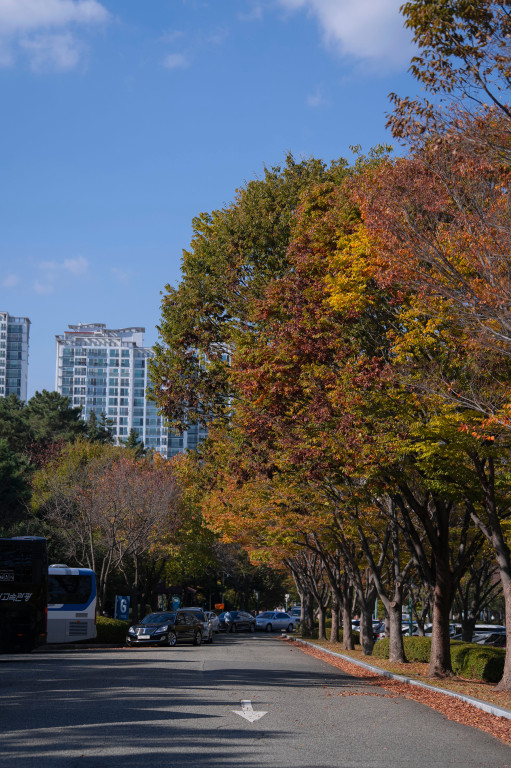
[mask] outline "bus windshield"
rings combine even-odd
[[[50,573],[48,581],[48,604],[83,604],[88,602],[91,593],[92,585],[92,576],[80,574],[78,575],[54,575]]]

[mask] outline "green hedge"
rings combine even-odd
[[[97,619],[97,635],[95,643],[107,643],[124,644],[126,639],[127,631],[130,624],[126,621],[98,616]]]
[[[355,646],[360,643],[360,636],[359,632],[352,631],[352,640]],[[318,639],[318,628],[316,625],[313,632],[313,639]],[[339,642],[342,643],[343,639],[343,631],[341,628],[338,635],[339,637]],[[326,627],[326,636],[329,641],[330,638],[330,627]],[[297,631],[297,636],[299,636],[301,632]]]
[[[431,644],[431,638],[427,637],[403,636],[405,655],[408,661],[421,662],[429,663]],[[373,650],[374,657],[389,659],[389,638],[383,638],[375,643]]]
[[[503,674],[505,651],[504,649],[472,643],[465,643],[455,641],[451,643],[451,659],[453,671],[456,675],[471,679],[494,683],[499,682]],[[411,662],[415,661],[429,663],[430,657],[431,637],[412,637],[406,636],[403,638],[406,659]],[[375,643],[373,655],[378,658],[389,659],[389,638],[385,638]]]
[[[505,649],[471,643],[464,643],[455,641],[451,643],[451,659],[453,671],[456,675],[472,679],[493,683],[498,683],[502,677],[504,667]]]

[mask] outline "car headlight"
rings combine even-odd
[[[132,634],[135,635],[136,633],[135,629],[132,625],[128,630],[128,634]]]
[[[158,634],[167,632],[168,630],[168,625],[166,625],[159,628],[154,631],[154,634]]]

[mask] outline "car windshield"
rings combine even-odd
[[[262,612],[256,617],[259,618],[271,618],[273,615],[273,613],[271,612]]]
[[[146,616],[142,619],[141,624],[152,625],[157,624],[161,624],[173,621],[175,617],[175,613],[153,613]]]

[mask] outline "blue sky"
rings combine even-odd
[[[279,165],[289,150],[298,158],[313,156],[329,161],[340,156],[351,157],[349,146],[361,144],[364,150],[391,139],[384,129],[390,91],[413,95],[418,89],[407,73],[412,47],[398,10],[402,0],[0,0],[0,309],[31,318],[29,397],[37,390],[55,388],[55,336],[78,322],[105,322],[108,327],[145,326],[147,345],[156,342],[161,289],[179,281],[182,249],[189,245],[193,216],[229,204],[238,186],[262,173],[264,165]]]

